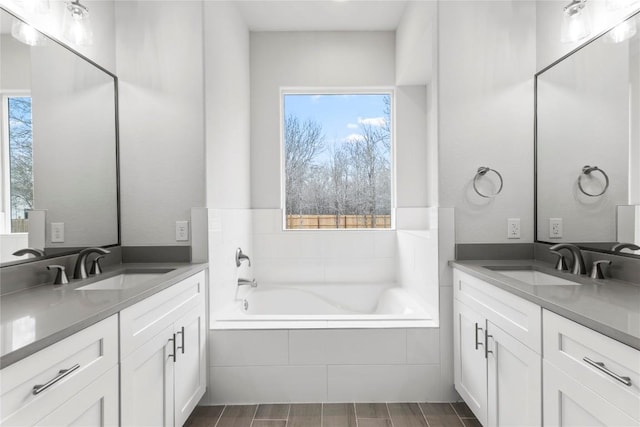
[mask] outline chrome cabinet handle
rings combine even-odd
[[[608,369],[603,362],[597,362],[587,357],[584,357],[583,360],[590,365],[603,372],[620,382],[627,386],[632,386],[631,378],[625,376],[621,376]]]
[[[477,322],[475,324],[475,349],[478,350],[478,347],[483,345],[483,343],[479,342],[478,341],[478,331],[482,331],[484,329],[480,327],[479,326]]]
[[[176,333],[181,336],[181,345],[176,348],[180,349],[182,354],[186,353],[185,352],[185,331],[184,326],[180,328],[182,330]]]
[[[80,364],[77,364],[68,369],[63,369],[59,371],[58,375],[44,384],[40,385],[36,385],[33,387],[32,394],[37,395],[42,392],[80,368]]]
[[[493,353],[493,351],[489,350],[488,339],[493,337],[493,336],[488,334],[488,328],[486,328],[484,332],[485,332],[485,349],[484,347],[485,353],[485,359],[488,359],[488,355],[489,353]]]
[[[169,338],[169,342],[172,342],[172,346],[173,354],[170,354],[169,357],[172,358],[172,359],[175,364],[176,360],[176,353],[177,355],[176,348],[176,333],[172,334],[172,338]]]

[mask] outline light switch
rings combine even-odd
[[[51,242],[54,243],[63,243],[65,239],[64,234],[64,224],[63,222],[59,222],[57,223],[51,223]]]

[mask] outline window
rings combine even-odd
[[[2,135],[2,151],[3,171],[2,176],[3,188],[3,209],[6,218],[3,227],[6,232],[17,233],[28,231],[27,213],[33,206],[33,161],[32,138],[32,109],[31,96],[4,96],[3,100],[2,117],[3,126]]]
[[[284,158],[283,165],[285,229],[362,229],[381,228],[388,229],[392,227],[392,109],[393,101],[391,92],[375,93],[286,93],[282,95],[283,114],[282,135]]]

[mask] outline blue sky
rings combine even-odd
[[[384,115],[384,107],[383,98],[389,95],[381,94],[322,94],[318,95],[300,94],[284,94],[284,115],[296,115],[300,121],[313,120],[322,125],[325,140],[328,144],[343,143],[359,136],[359,124],[363,122],[373,124],[379,124]]]

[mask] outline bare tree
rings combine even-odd
[[[11,97],[9,101],[9,150],[11,215],[12,219],[23,217],[23,213],[33,207],[33,163],[31,97]]]
[[[285,149],[286,214],[302,213],[304,194],[306,181],[318,154],[324,151],[324,136],[322,132],[322,126],[316,122],[309,120],[302,123],[294,116],[287,116],[284,123]]]

